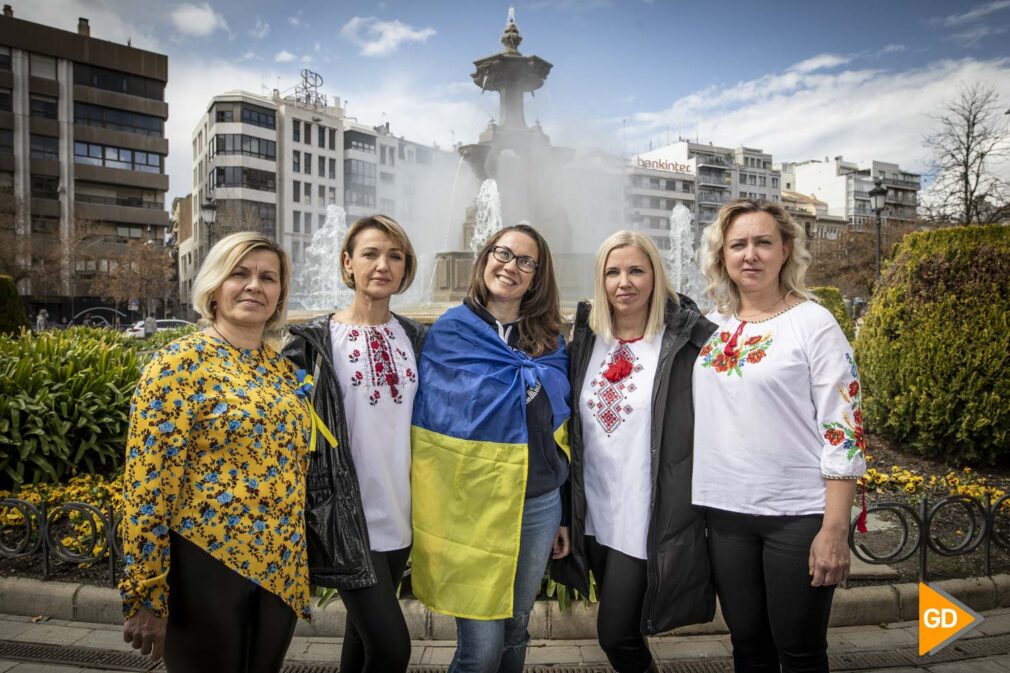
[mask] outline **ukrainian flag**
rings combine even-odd
[[[411,469],[413,536],[411,581],[414,594],[432,610],[459,617],[488,620],[512,617],[513,587],[518,555],[527,473],[526,389],[539,380],[552,405],[555,437],[567,454],[568,399],[567,356],[562,336],[555,351],[534,359],[507,346],[493,328],[463,305],[446,311],[427,334],[419,364],[419,385],[413,413]]]

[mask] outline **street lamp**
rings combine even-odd
[[[887,193],[887,189],[882,186],[882,178],[878,176],[874,178],[874,187],[868,193],[871,203],[871,209],[876,213],[876,278],[879,282],[881,267],[881,239],[882,219],[881,214],[885,207],[885,201]]]
[[[212,200],[208,200],[204,202],[201,208],[203,220],[207,228],[208,247],[212,247],[212,230],[216,216],[216,203]]]

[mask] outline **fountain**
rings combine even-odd
[[[508,19],[500,40],[504,48],[501,52],[476,61],[472,80],[481,90],[498,92],[500,97],[499,123],[491,122],[475,143],[459,146],[459,152],[483,187],[475,205],[468,208],[463,228],[464,250],[437,252],[432,297],[437,302],[459,301],[465,294],[474,259],[474,253],[495,229],[523,221],[530,222],[545,238],[552,248],[559,288],[565,297],[586,296],[591,290],[592,277],[586,277],[585,268],[592,268],[591,256],[571,253],[573,237],[566,210],[561,205],[562,169],[574,156],[574,150],[553,146],[538,122],[528,127],[525,122],[524,95],[541,88],[553,65],[537,56],[525,56],[518,51],[522,38],[515,20],[514,10],[510,8]],[[484,208],[492,183],[500,194],[500,206],[495,215],[497,224],[489,224],[485,218],[489,210]]]
[[[340,254],[348,229],[345,210],[341,207],[333,204],[327,206],[324,226],[314,232],[311,243],[305,250],[305,258],[293,290],[291,299],[292,307],[312,311],[328,310],[349,305],[355,292],[346,286],[339,271],[333,266],[342,264]]]
[[[705,286],[699,269],[694,242],[694,231],[692,225],[693,216],[688,208],[679,202],[670,212],[670,248],[667,254],[667,267],[671,283],[675,290],[699,302]]]
[[[490,237],[502,227],[501,200],[496,180],[488,178],[482,183],[476,201],[475,226],[469,244],[474,253],[478,253]]]

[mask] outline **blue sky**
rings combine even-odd
[[[770,150],[778,161],[840,155],[852,160],[891,159],[912,170],[923,170],[927,156],[921,142],[939,105],[965,83],[980,81],[996,86],[1006,107],[1010,104],[1010,1],[952,2],[934,0],[887,2],[699,2],[623,0],[535,0],[514,3],[525,54],[537,54],[555,65],[545,87],[527,105],[528,122],[538,118],[557,144],[637,153],[682,135],[729,146],[744,144]],[[324,77],[323,93],[348,100],[348,113],[366,124],[390,123],[394,133],[422,142],[471,142],[497,111],[497,95],[480,93],[470,80],[473,60],[497,52],[509,2],[298,2],[130,0],[13,0],[15,16],[73,30],[78,16],[89,17],[93,36],[167,53],[170,59],[169,119],[171,195],[185,194],[190,184],[189,136],[211,96],[233,88],[257,92],[294,87],[301,68],[312,68]]]

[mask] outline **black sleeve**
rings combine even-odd
[[[308,373],[312,373],[307,365],[308,359],[307,344],[304,338],[290,334],[283,345],[282,352],[283,356],[293,362],[297,368],[306,370]]]
[[[571,499],[572,497],[571,492],[570,477],[561,485],[561,496],[562,512],[560,526],[569,527],[571,523]]]

